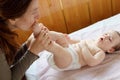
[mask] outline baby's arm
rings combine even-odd
[[[53,40],[57,43],[64,47],[67,47],[69,43],[70,44],[74,44],[80,42],[80,40],[72,39],[67,35],[69,34],[66,34],[58,32],[53,31],[49,31],[49,35],[51,36],[52,40]]]
[[[70,39],[67,39],[68,43],[73,44],[81,42],[79,41],[81,40],[72,39],[68,38]]]
[[[102,50],[97,52],[95,55],[92,55],[91,53],[85,45],[82,50],[83,57],[87,65],[88,63],[89,66],[93,66],[97,65],[103,61],[105,57],[105,54]]]

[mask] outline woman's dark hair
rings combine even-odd
[[[6,57],[7,60],[9,65],[11,65],[13,61],[16,54],[15,54],[19,47],[19,45],[16,41],[15,39],[17,35],[15,32],[11,31],[8,27],[7,20],[10,19],[14,19],[22,16],[26,11],[29,5],[32,0],[0,0],[0,46],[1,50],[5,53]]]

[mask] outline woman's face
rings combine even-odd
[[[32,29],[34,24],[35,24],[35,23],[39,18],[39,0],[32,0],[32,1],[29,6],[26,12],[24,13],[26,14],[22,14],[24,15],[18,18],[16,18],[15,25],[15,27],[20,28],[18,29],[27,30],[25,31]]]

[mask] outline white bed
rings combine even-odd
[[[55,70],[48,66],[50,65],[47,64],[46,57],[50,54],[46,51],[43,51],[44,54],[40,55],[40,58],[34,62],[26,72],[27,80],[120,80],[120,56],[119,51],[115,53],[119,53],[117,54],[107,55],[104,61],[99,65],[93,67],[89,67],[87,66],[82,68],[78,70],[69,71],[61,72]],[[110,30],[116,30],[120,31],[120,14],[118,14],[114,16],[104,20],[98,22],[85,28],[74,32],[68,35],[72,38],[79,39],[93,39],[103,33]]]

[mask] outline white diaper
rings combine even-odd
[[[50,54],[47,60],[49,65],[53,68],[59,71],[72,70],[76,69],[80,69],[81,65],[79,62],[79,56],[78,55],[72,46],[73,45],[69,45],[69,47],[65,49],[68,50],[72,57],[72,61],[70,65],[68,67],[64,68],[61,69],[56,66],[53,58],[54,56],[52,53]]]

